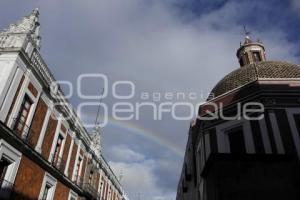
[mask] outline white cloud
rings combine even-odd
[[[143,161],[145,158],[143,154],[136,152],[132,150],[126,146],[125,145],[121,145],[119,146],[115,146],[111,147],[108,151],[110,151],[110,160],[115,160],[123,162],[134,162]]]
[[[183,22],[166,7],[161,3],[149,6],[146,10],[138,11],[138,17],[132,19],[132,13],[128,14],[125,9],[113,17],[114,26],[109,22],[104,23],[104,29],[107,27],[111,29],[109,36],[105,35],[110,43],[103,46],[109,46],[108,56],[109,61],[104,63],[114,69],[121,67],[127,69],[116,72],[120,76],[134,79],[140,89],[149,90],[158,88],[161,90],[206,91],[213,87],[221,78],[232,70],[238,68],[238,63],[235,54],[241,40],[242,27],[236,25],[238,16],[237,10],[243,10],[246,5],[236,2],[227,4],[221,9],[187,23]],[[137,199],[137,195],[140,191],[143,200],[156,200],[173,199],[176,192],[176,185],[168,195],[166,189],[174,180],[169,177],[179,177],[181,163],[175,163],[170,159],[166,160],[160,159],[139,161],[139,163],[111,162],[112,167],[117,171],[123,170],[125,175],[123,185],[133,199]],[[288,42],[282,30],[276,28],[265,30],[261,32],[253,30],[255,39],[259,36],[266,46],[268,59],[281,60],[296,62],[295,45]],[[186,126],[176,130],[172,129],[168,131],[160,126],[152,126],[152,129],[165,130],[164,137],[175,144],[179,143],[184,140],[178,138],[185,137]],[[139,122],[151,125],[151,120]],[[122,18],[117,16],[125,14]],[[131,8],[137,8],[136,4]]]
[[[137,199],[139,195],[141,199],[146,200],[156,200],[175,199],[175,193],[173,192],[165,193],[164,189],[159,187],[159,183],[158,185],[157,182],[161,178],[155,173],[156,163],[154,160],[144,160],[138,163],[134,162],[133,163],[115,162],[108,162],[116,174],[119,174],[123,173],[124,177],[121,182],[126,192],[131,199]]]
[[[137,90],[150,91],[165,91],[163,90],[194,92],[208,92],[221,78],[232,70],[238,68],[238,63],[235,57],[235,52],[239,45],[242,29],[237,21],[248,11],[254,13],[252,9],[255,5],[255,1],[230,1],[219,9],[188,21],[184,13],[178,14],[170,5],[161,0],[79,0],[66,3],[58,0],[40,2],[45,6],[41,9],[43,45],[42,50],[47,62],[59,79],[74,79],[79,73],[98,72],[109,75],[110,80],[133,80],[136,84]],[[132,195],[132,199],[136,199],[137,192],[147,195],[143,200],[157,200],[174,196],[176,188],[169,195],[166,190],[169,181],[175,181],[169,177],[179,177],[181,163],[172,159],[173,155],[163,156],[155,151],[147,152],[147,156],[155,157],[150,159],[145,157],[143,153],[133,151],[127,144],[140,140],[135,140],[133,135],[124,146],[114,146],[116,142],[120,143],[121,137],[117,137],[113,140],[109,140],[110,134],[104,133],[103,140],[107,147],[112,146],[104,151],[109,153],[112,166],[118,175],[122,169],[125,176],[123,182],[125,189]],[[286,40],[286,33],[274,24],[274,28],[258,32],[251,26],[255,36],[259,36],[265,44],[268,58],[296,62],[295,45]],[[165,140],[184,150],[184,145],[189,122],[177,122],[167,119],[159,123],[147,119],[136,122],[145,127],[149,127],[153,133],[161,133]],[[92,85],[88,88],[99,92],[99,85]],[[299,0],[293,0],[295,8],[300,8]],[[104,99],[105,102],[111,103],[114,99]],[[168,0],[168,2],[175,2],[184,0]],[[10,13],[15,13],[15,9],[11,9]],[[89,115],[93,120],[95,116]],[[151,144],[155,150],[155,144]]]
[[[300,0],[291,0],[292,5],[294,9],[299,10],[300,8]]]
[[[79,0],[80,11],[82,18],[74,24],[68,25],[73,32],[89,35],[91,43],[87,47],[83,44],[78,42],[78,46],[74,48],[73,53],[78,49],[78,54],[82,55],[82,50],[89,50],[89,55],[84,61],[85,68],[76,68],[74,72],[79,71],[94,71],[100,67],[105,66],[104,71],[111,76],[122,79],[134,80],[139,90],[155,90],[159,82],[159,90],[189,90],[193,92],[211,89],[222,76],[239,66],[235,54],[241,39],[242,28],[236,21],[244,14],[236,10],[247,10],[250,3],[230,2],[220,9],[189,21],[183,21],[181,16],[174,14],[172,7],[162,1],[143,1],[135,0],[125,1],[111,0],[109,1],[99,1],[89,4]],[[281,30],[275,29],[258,33],[262,40],[266,42],[271,34],[272,46],[276,48],[280,47],[283,51],[277,51],[268,47],[267,52],[277,58],[292,58],[294,54],[290,54],[291,44],[281,36]],[[255,3],[251,3],[250,9],[255,7]]]
[[[66,67],[68,74],[77,74],[88,71],[108,74],[110,78],[124,80],[134,80],[137,90],[148,91],[166,91],[207,92],[225,75],[231,71],[238,68],[238,64],[235,54],[241,40],[242,28],[237,21],[246,13],[237,11],[250,10],[256,6],[254,2],[250,4],[236,1],[227,3],[221,8],[189,21],[185,21],[170,6],[160,1],[122,0],[110,0],[108,1],[92,1],[88,3],[84,1],[78,1],[74,11],[78,16],[75,21],[71,16],[64,19],[65,31],[72,32],[72,42],[61,48],[66,48],[62,59],[66,59],[74,65],[71,71]],[[173,182],[179,177],[181,164],[172,160],[172,156],[160,158],[160,155],[151,155],[153,152],[146,152],[156,159],[154,160],[145,158],[143,154],[135,152],[127,146],[113,147],[109,154],[110,164],[118,175],[122,170],[125,176],[122,183],[132,199],[137,199],[137,194],[141,192],[141,199],[145,200],[175,199],[176,185],[170,193],[168,186],[177,184]],[[295,45],[288,42],[283,31],[276,27],[259,32],[253,27],[249,27],[254,31],[253,37],[260,37],[266,47],[268,59],[283,60],[296,62]],[[149,120],[142,120],[138,122],[141,126],[150,127],[153,132],[161,133],[166,140],[184,149],[184,143],[189,122],[176,122],[169,119],[160,123]],[[54,36],[55,40],[60,37],[61,33],[59,30]],[[80,58],[73,62],[74,56]],[[91,89],[97,86],[91,85]]]

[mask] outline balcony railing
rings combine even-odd
[[[84,192],[88,194],[88,195],[92,197],[92,199],[98,199],[96,200],[100,199],[100,192],[99,194],[97,190],[96,190],[94,186],[93,186],[89,183],[84,182],[83,178],[81,177],[74,181],[80,188],[82,188]]]
[[[52,158],[53,156],[52,162],[51,162],[53,166],[63,173],[64,173],[65,168],[66,166],[66,162],[61,158],[63,157],[56,156],[56,158],[53,154]]]
[[[34,148],[33,136],[35,135],[34,131],[23,121],[17,118],[14,118],[13,121],[13,129],[22,140],[26,143],[33,148]],[[22,127],[21,128],[21,129],[18,128]]]
[[[3,179],[4,180],[0,180],[0,199],[2,200],[6,200],[10,199],[10,198],[12,195],[14,187],[14,184],[8,181]]]
[[[89,183],[84,183],[83,186],[83,190],[90,194],[90,195],[96,199],[98,198],[99,194],[95,188]]]

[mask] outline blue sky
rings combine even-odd
[[[225,75],[239,66],[235,54],[240,42],[243,38],[242,33],[245,24],[251,32],[254,39],[260,38],[266,46],[268,60],[282,60],[299,64],[300,58],[299,37],[300,21],[300,0],[226,0],[105,0],[29,0],[25,1],[11,0],[2,0],[0,4],[0,27],[2,28],[26,15],[35,7],[39,7],[40,13],[42,44],[41,52],[57,80],[67,80],[75,83],[77,76],[83,73],[103,73],[109,77],[109,83],[120,80],[129,80],[135,83],[136,89],[136,95],[129,101],[133,103],[142,101],[138,95],[142,92],[159,92],[163,94],[167,92],[194,92],[205,97],[214,85]],[[124,177],[122,182],[131,199],[136,199],[139,193],[142,200],[167,200],[174,199],[182,161],[190,120],[180,121],[173,120],[168,114],[164,115],[163,120],[153,120],[149,110],[144,110],[140,120],[133,120],[123,123],[119,123],[113,120],[103,129],[103,152],[118,176],[123,171]],[[99,83],[91,82],[85,82],[83,89],[88,94],[99,94]],[[95,117],[95,108],[86,111],[82,117],[84,121],[92,121]],[[111,107],[118,101],[110,95],[102,101]],[[70,100],[75,106],[84,101],[75,94]],[[191,103],[202,102],[204,98],[199,98]]]

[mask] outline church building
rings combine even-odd
[[[265,53],[266,49],[261,41],[253,41],[247,33],[244,41],[237,50],[237,56],[240,67],[227,75],[215,85],[206,103],[200,106],[197,120],[190,127],[189,134],[182,171],[177,190],[177,200],[264,200],[268,199],[277,200],[287,199],[295,200],[300,198],[300,167],[299,163],[300,159],[300,65],[279,61],[268,61]]]

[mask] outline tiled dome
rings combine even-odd
[[[260,62],[250,64],[242,67],[232,72],[227,75],[220,81],[217,84],[212,90],[210,96],[216,97],[221,95],[234,89],[242,86],[261,78],[272,78],[276,79],[287,78],[300,78],[300,65],[292,64],[285,62],[266,61]]]

